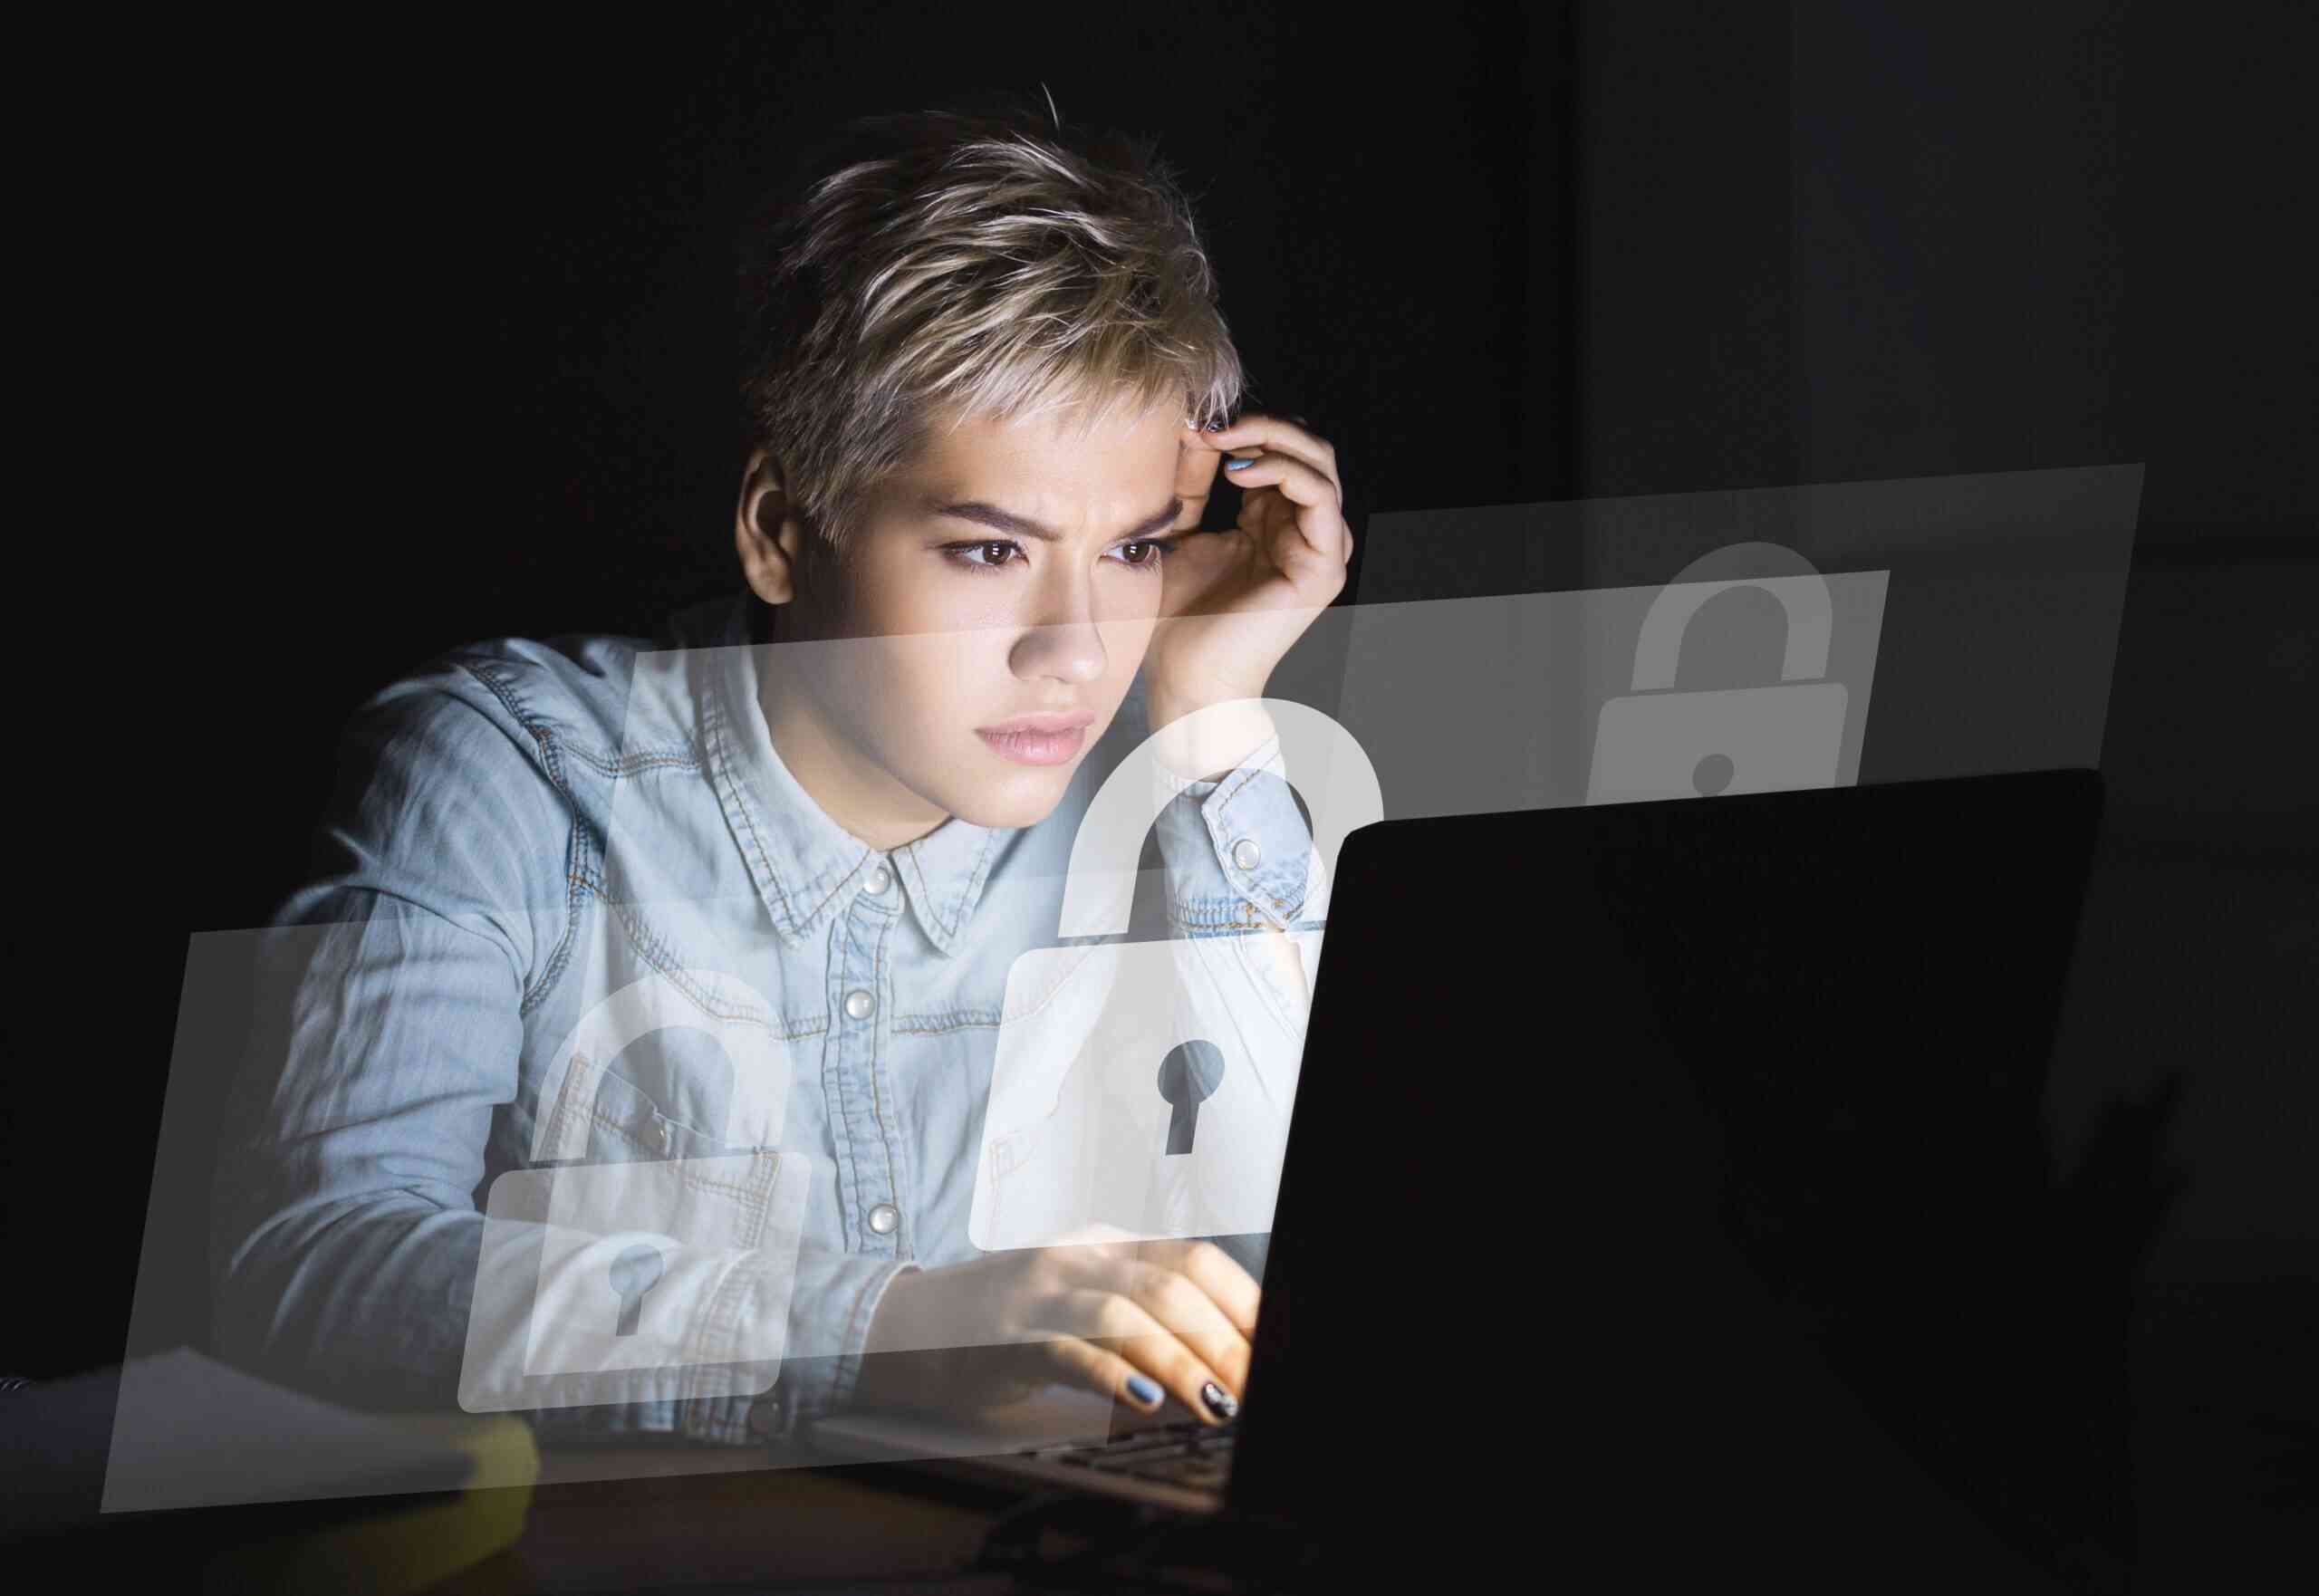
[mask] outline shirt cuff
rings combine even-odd
[[[1154,762],[1155,779],[1164,800],[1156,828],[1168,880],[1169,912],[1173,933],[1184,936],[1217,935],[1262,928],[1290,929],[1313,899],[1312,838],[1289,783],[1277,736],[1255,749],[1240,765],[1216,780],[1184,781]]]

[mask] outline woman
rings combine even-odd
[[[1063,1245],[982,1255],[967,1235],[983,1113],[1011,967],[1053,937],[1061,880],[1085,805],[1109,773],[1149,739],[1164,784],[1158,829],[1172,932],[1279,943],[1313,900],[1312,851],[1262,699],[1275,664],[1342,587],[1352,547],[1333,450],[1294,422],[1233,412],[1244,384],[1188,206],[1150,148],[1012,110],[877,118],[832,140],[744,250],[746,460],[733,530],[746,591],[674,618],[661,639],[506,639],[457,651],[377,696],[349,731],[350,797],[324,825],[326,866],[278,915],[271,1003],[241,1087],[245,1139],[220,1165],[215,1259],[222,1350],[266,1373],[362,1401],[533,1410],[551,1428],[658,1431],[740,1443],[857,1399],[969,1409],[1062,1378],[1155,1411],[1170,1397],[1213,1423],[1236,1411],[1259,1293],[1249,1269],[1211,1242]],[[1220,466],[1244,491],[1234,530],[1197,531]]]

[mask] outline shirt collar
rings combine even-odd
[[[749,641],[747,595],[689,611],[671,623],[669,636],[688,649],[709,776],[729,827],[779,936],[794,943],[819,931],[884,860],[899,880],[912,914],[930,941],[947,957],[957,952],[1002,844],[1012,832],[981,827],[953,816],[926,836],[883,854],[840,827],[803,789],[774,748],[758,697],[758,672],[775,646]]]

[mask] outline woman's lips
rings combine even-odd
[[[1084,726],[1053,731],[1029,730],[1004,731],[980,728],[977,735],[1005,757],[1025,764],[1050,765],[1067,762],[1078,753],[1086,735]]]

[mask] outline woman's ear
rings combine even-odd
[[[788,493],[781,467],[766,448],[754,450],[743,476],[736,521],[736,546],[748,587],[766,604],[778,605],[794,601],[799,587],[799,562],[806,532]]]

